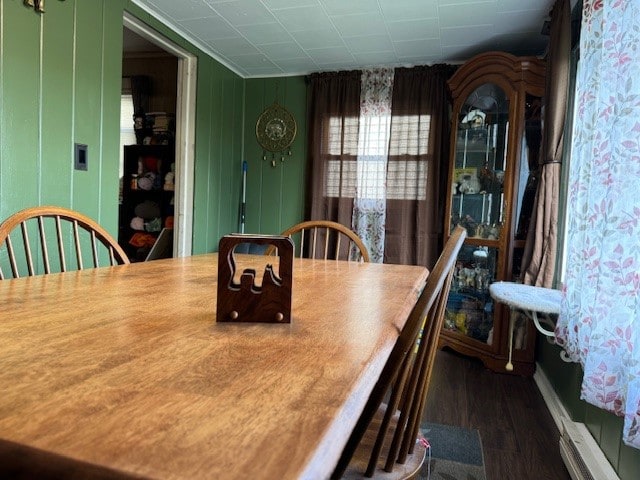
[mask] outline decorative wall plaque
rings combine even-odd
[[[291,155],[291,151],[290,147],[295,138],[297,130],[296,122],[292,114],[285,108],[276,101],[262,112],[256,124],[256,134],[257,140],[264,150],[263,156],[263,160],[267,160],[267,152],[271,152],[271,164],[274,168],[276,164],[275,158],[278,153],[280,156],[280,160],[284,162],[284,154]]]
[[[40,13],[44,13],[44,0],[23,0],[23,2],[26,6],[33,7],[36,12]]]

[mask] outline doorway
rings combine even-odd
[[[144,125],[145,130],[136,131],[136,144],[143,148],[146,143],[152,153],[149,157],[141,156],[140,171],[145,178],[138,178],[138,166],[129,166],[129,171],[122,171],[121,201],[125,192],[143,187],[150,192],[156,191],[158,200],[168,203],[162,206],[160,220],[143,218],[134,213],[135,207],[128,206],[126,210],[121,202],[119,217],[121,242],[130,242],[132,235],[131,225],[135,226],[137,231],[144,234],[147,230],[154,230],[154,236],[158,236],[164,227],[172,227],[172,257],[187,256],[192,254],[194,139],[197,59],[194,55],[178,46],[125,11],[123,18],[123,77],[125,73],[124,63],[126,59],[137,56],[161,59],[175,75],[161,86],[161,98],[150,104],[161,108],[149,110],[151,122]],[[133,157],[139,153],[134,145],[129,153]],[[138,255],[137,261],[146,259],[144,250]],[[173,112],[165,105],[175,105]],[[168,148],[171,156],[164,155]],[[169,200],[171,211],[166,210]],[[169,125],[176,124],[172,131]],[[137,243],[148,242],[148,238]],[[147,53],[133,54],[134,51]],[[156,175],[147,175],[148,171]]]

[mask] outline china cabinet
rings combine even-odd
[[[463,225],[469,234],[459,255],[448,301],[445,322],[440,341],[440,347],[449,347],[463,354],[478,357],[490,370],[506,372],[509,350],[509,315],[516,315],[514,322],[512,374],[531,375],[534,370],[535,329],[526,318],[493,301],[489,294],[489,285],[496,281],[517,281],[536,187],[536,171],[541,140],[541,113],[545,67],[542,61],[533,57],[517,57],[501,52],[489,52],[475,57],[459,68],[449,81],[453,102],[451,150],[445,220],[445,232],[450,232],[457,225]]]

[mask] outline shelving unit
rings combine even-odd
[[[174,189],[175,179],[167,176],[173,169],[175,151],[173,145],[129,145],[124,147],[124,171],[122,189],[122,201],[120,205],[118,242],[125,251],[132,262],[143,261],[163,228],[172,228],[174,211]]]
[[[489,293],[489,284],[502,280],[517,281],[531,208],[530,196],[535,190],[537,161],[541,137],[540,109],[544,86],[544,62],[532,57],[520,58],[500,52],[491,52],[475,57],[460,68],[448,83],[454,100],[447,206],[445,214],[445,232],[451,232],[456,225],[463,225],[469,233],[458,259],[439,345],[480,359],[491,370],[507,373],[509,309],[494,302]],[[534,369],[535,332],[529,321],[515,318],[516,332],[514,338],[513,373],[532,376]]]

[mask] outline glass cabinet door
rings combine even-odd
[[[503,225],[506,221],[505,214],[504,181],[510,175],[507,148],[509,132],[509,98],[501,87],[493,83],[483,83],[468,96],[457,113],[453,161],[449,224],[451,230],[460,224],[467,229],[467,239],[458,257],[445,317],[445,329],[456,332],[488,345],[493,345],[494,313],[494,303],[489,293],[489,285],[500,276],[497,270],[501,255],[499,239]]]
[[[504,221],[504,201],[503,186],[507,165],[507,142],[509,131],[509,100],[503,89],[494,83],[485,83],[476,88],[467,98],[458,113],[451,193],[451,207],[450,230],[459,224],[467,229],[469,237],[497,240]]]
[[[489,284],[496,278],[496,268],[498,260],[498,249],[491,247],[464,244],[458,256],[446,308],[444,324],[445,329],[463,334],[478,341],[491,345],[493,344],[494,311],[494,303],[489,293]]]

